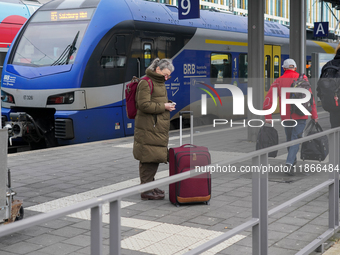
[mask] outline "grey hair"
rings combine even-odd
[[[161,69],[159,70],[168,69],[172,72],[174,71],[174,67],[171,60],[166,58],[162,59],[157,58],[153,60],[153,61],[147,69],[154,71],[155,71],[158,66]]]

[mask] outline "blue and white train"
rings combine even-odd
[[[115,138],[133,135],[134,122],[126,117],[124,89],[133,76],[142,76],[146,68],[154,58],[171,58],[176,69],[166,83],[169,99],[176,102],[176,111],[172,113],[172,124],[177,123],[178,111],[190,109],[200,113],[200,94],[192,93],[194,84],[204,84],[199,93],[210,91],[209,85],[227,82],[239,87],[246,96],[247,80],[247,18],[215,11],[201,10],[201,18],[190,20],[178,20],[178,9],[174,6],[139,0],[54,0],[42,6],[26,23],[11,46],[6,58],[2,75],[2,124],[8,128],[12,138],[20,137],[34,146],[51,146],[80,143]],[[280,75],[282,62],[289,54],[289,29],[277,23],[265,21],[265,77],[274,79]],[[213,110],[206,115],[227,119],[232,117],[232,101],[230,92],[225,89],[208,99],[208,108]],[[312,52],[334,53],[335,45],[319,41],[307,41],[307,62],[310,62]],[[215,111],[211,106],[215,96],[220,97],[225,110]],[[269,88],[270,81],[264,84],[266,92]]]

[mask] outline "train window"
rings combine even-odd
[[[270,80],[271,74],[271,57],[270,55],[266,55],[265,58],[265,91],[269,91],[271,84]]]
[[[116,35],[116,40],[115,44],[116,54],[119,55],[125,55],[126,53],[126,47],[125,36],[123,35],[118,35],[117,37]]]
[[[274,55],[274,79],[279,78],[280,72],[280,58],[277,54],[275,57]]]
[[[241,83],[247,83],[248,81],[248,59],[247,54],[240,54],[239,57],[239,78]]]
[[[220,83],[225,82],[229,83],[231,82],[232,72],[232,58],[231,54],[227,53],[212,53],[210,62],[211,66],[210,73],[210,77],[214,80],[211,82],[216,83]]]
[[[76,22],[36,23],[32,23],[27,28],[22,36],[10,62],[17,65],[21,65],[37,67],[46,66],[63,65],[72,64],[75,60],[80,44],[82,40],[88,24],[88,21],[78,21]]]
[[[151,48],[152,50],[151,44],[147,43],[146,44],[145,43],[143,47],[144,53],[144,66],[147,67],[151,64]]]
[[[124,56],[102,56],[100,63],[102,68],[120,68],[125,66],[126,62],[126,57]]]
[[[0,77],[1,78],[2,71],[4,62],[6,55],[7,52],[0,52]],[[1,79],[0,79],[0,83],[1,83]]]

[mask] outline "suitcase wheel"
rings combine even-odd
[[[207,205],[210,205],[210,201],[208,201],[204,203]]]

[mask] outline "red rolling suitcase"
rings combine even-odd
[[[193,114],[191,110],[190,112],[180,112],[180,147],[169,149],[169,160],[170,176],[190,170],[195,169],[195,166],[205,166],[211,164],[211,158],[207,147],[193,145]],[[201,175],[178,182],[169,185],[169,194],[170,202],[178,206],[181,204],[205,202],[208,205],[211,197],[211,176],[210,171]],[[186,113],[190,113],[191,124],[190,122],[191,130],[191,144],[186,144],[182,145],[182,115]]]

